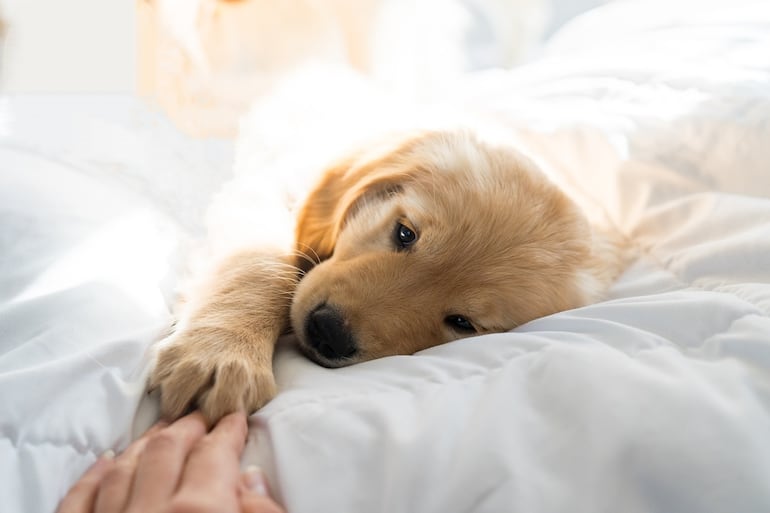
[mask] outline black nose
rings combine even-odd
[[[310,345],[322,355],[329,359],[338,359],[352,356],[356,351],[356,343],[341,314],[333,308],[325,304],[321,304],[308,314],[305,324],[307,338]]]

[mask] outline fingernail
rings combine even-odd
[[[94,463],[94,468],[100,468],[105,467],[111,464],[116,457],[116,453],[112,449],[108,449],[100,455]]]
[[[246,486],[253,492],[259,495],[264,496],[268,496],[267,485],[263,471],[257,466],[251,465],[245,469],[244,476]]]

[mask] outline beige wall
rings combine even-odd
[[[7,26],[5,46],[3,53],[0,86],[5,92],[130,92],[135,90],[136,74],[136,6],[133,0],[0,0],[0,10]]]

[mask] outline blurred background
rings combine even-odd
[[[5,93],[51,92],[56,93],[139,93],[166,111],[180,128],[196,136],[233,137],[239,116],[254,98],[267,92],[279,79],[305,66],[351,68],[386,89],[412,99],[427,98],[467,71],[518,65],[536,55],[541,44],[564,22],[584,11],[610,0],[67,0],[0,0],[4,44],[0,56],[0,84]]]
[[[1,57],[3,90],[7,92],[129,92],[135,90],[136,74],[136,7],[131,0],[69,0],[65,2],[54,0],[0,0],[0,15],[4,21],[5,42]]]

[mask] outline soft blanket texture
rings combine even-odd
[[[587,196],[638,243],[639,258],[613,288],[608,301],[534,321],[510,333],[467,339],[405,357],[393,357],[337,370],[322,369],[299,356],[290,344],[281,344],[276,359],[280,395],[253,417],[252,436],[243,461],[265,467],[274,491],[290,512],[629,512],[761,512],[770,510],[770,156],[770,12],[765,1],[716,2],[619,2],[584,16],[560,31],[537,61],[513,71],[478,75],[448,95],[452,100],[512,131],[547,170]],[[130,101],[112,99],[65,109],[74,125],[48,121],[54,106],[10,97],[0,109],[0,221],[2,228],[0,259],[0,458],[1,494],[7,511],[50,512],[68,487],[102,450],[123,447],[155,417],[153,400],[142,400],[148,346],[168,319],[166,267],[172,261],[181,221],[193,225],[200,212],[182,201],[225,176],[230,154],[224,145],[186,141]],[[178,177],[192,165],[212,182],[188,184],[182,194],[147,196],[148,166],[160,177]]]

